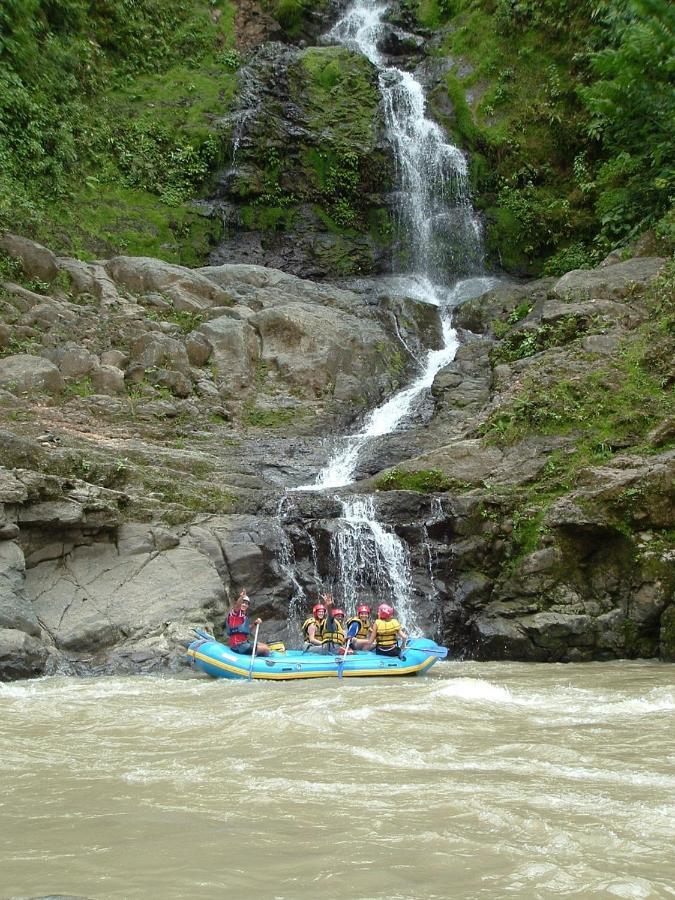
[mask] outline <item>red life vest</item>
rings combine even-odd
[[[241,611],[230,610],[227,616],[226,624],[229,646],[234,647],[248,640],[250,630],[248,626],[248,616],[243,614]]]

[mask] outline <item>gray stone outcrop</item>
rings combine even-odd
[[[44,392],[52,394],[60,394],[66,386],[57,366],[45,359],[27,354],[17,354],[0,359],[0,387],[4,388],[13,393],[36,392]]]

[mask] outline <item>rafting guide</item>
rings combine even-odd
[[[228,614],[224,624],[230,649],[237,654],[246,655],[252,655],[255,648],[255,655],[263,657],[269,656],[271,651],[268,645],[260,641],[250,642],[250,626],[248,612],[250,605],[250,600],[244,587]],[[256,637],[258,628],[263,622],[259,617],[252,622],[256,627]]]

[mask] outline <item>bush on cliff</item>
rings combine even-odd
[[[509,270],[536,273],[548,258],[547,272],[558,275],[572,266],[587,266],[647,228],[654,226],[666,252],[674,243],[672,199],[675,188],[675,153],[670,132],[675,115],[675,99],[671,86],[675,61],[674,15],[666,0],[456,0],[446,26],[438,15],[432,24],[444,30],[440,55],[450,55],[456,63],[433,98],[440,116],[451,100],[452,114],[445,113],[447,125],[458,141],[470,150],[473,188],[487,223],[487,243],[491,256]],[[429,3],[418,4],[418,16],[428,21]]]
[[[183,202],[195,194],[218,159],[220,149],[209,119],[226,108],[234,83],[227,51],[233,40],[233,10],[227,0],[206,3],[193,0],[108,0],[101,4],[85,0],[6,0],[0,9],[0,226],[24,231],[53,244],[53,234],[73,252],[98,255],[110,250],[146,253],[186,262],[200,261],[190,244],[204,245],[211,227],[188,209]]]

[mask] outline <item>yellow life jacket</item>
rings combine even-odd
[[[377,631],[376,636],[376,646],[381,649],[385,650],[390,649],[397,644],[397,634],[401,627],[400,622],[396,619],[392,619],[385,621],[378,618],[375,622]]]
[[[370,632],[372,626],[370,622],[365,623],[357,616],[353,616],[346,623],[347,628],[345,629],[348,631],[350,626],[355,622],[359,624],[359,629],[355,636],[358,639],[366,639]]]
[[[326,622],[321,637],[322,643],[332,643],[341,646],[345,644],[345,632],[342,624],[337,620],[331,617],[327,617]]]
[[[325,620],[317,620],[314,616],[310,616],[303,622],[302,629],[303,636],[306,641],[309,641],[308,629],[310,625],[314,624],[316,626],[315,637],[316,639],[321,640],[325,626]]]

